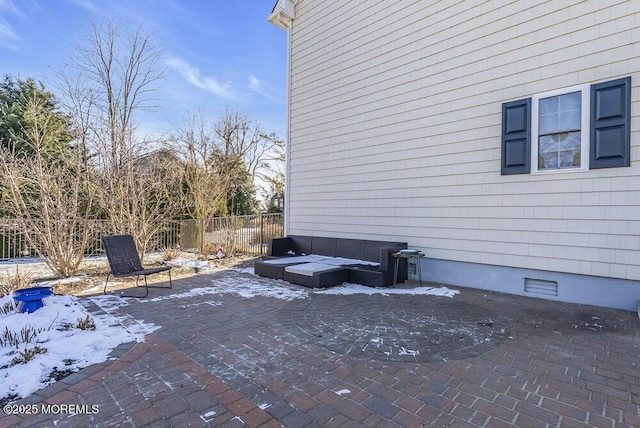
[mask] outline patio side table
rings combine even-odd
[[[395,260],[393,285],[397,284],[399,261],[402,258],[409,260],[411,259],[415,260],[416,266],[416,274],[418,275],[419,279],[420,286],[422,286],[421,270],[421,266],[420,259],[426,256],[425,254],[420,252],[418,253],[405,253],[398,252],[390,254]]]

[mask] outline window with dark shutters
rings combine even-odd
[[[589,169],[630,166],[630,132],[631,76],[606,82],[591,85],[590,91],[584,95],[590,97],[590,114],[587,122],[580,125],[591,131],[588,135]],[[532,135],[532,98],[503,103],[502,108],[501,175],[518,174],[529,174],[531,170],[532,154],[532,138],[538,139],[539,135]],[[534,95],[535,102],[539,102],[538,95]],[[534,173],[539,170],[539,166],[534,168]]]

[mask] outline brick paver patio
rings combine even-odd
[[[327,295],[236,270],[174,280],[174,290],[152,289],[146,302],[129,299],[129,304],[115,309],[115,315],[160,326],[142,343],[130,343],[113,350],[110,361],[85,368],[19,401],[14,404],[98,405],[98,413],[68,414],[62,406],[57,414],[0,416],[0,426],[130,426],[221,427],[456,426],[505,427],[592,426],[601,427],[640,426],[639,320],[635,313],[596,307],[574,305],[461,288],[454,298],[419,295]],[[197,287],[207,287],[231,276],[238,280],[305,291],[308,297],[289,300],[232,293],[183,294]],[[81,300],[96,315],[103,310],[89,299]],[[181,294],[174,298],[152,299]]]

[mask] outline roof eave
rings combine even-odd
[[[267,18],[268,21],[282,29],[287,30],[289,29],[290,24],[293,20],[295,16],[295,8],[294,10],[295,1],[291,0],[278,0],[274,7],[272,12]]]

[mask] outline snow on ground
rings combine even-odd
[[[376,288],[355,284],[346,283],[339,286],[316,292],[317,294],[332,295],[343,295],[364,294],[371,295],[375,294],[390,295],[396,295],[400,294],[405,295],[425,295],[453,297],[460,292],[457,290],[450,289],[444,286],[438,287],[418,287],[409,289],[403,288]]]
[[[22,343],[16,347],[8,343],[0,344],[0,399],[14,395],[25,397],[55,381],[50,375],[56,371],[76,371],[81,368],[107,360],[109,353],[120,344],[134,341],[142,341],[145,335],[152,331],[155,326],[138,323],[132,328],[125,328],[111,315],[90,315],[95,325],[95,330],[82,330],[77,327],[79,320],[85,320],[89,312],[74,296],[60,296],[54,295],[44,299],[45,306],[30,314],[10,312],[6,314],[0,314],[0,334],[5,343],[10,331],[20,336],[23,329],[32,330],[38,333],[28,344]],[[35,355],[30,361],[13,365],[11,361],[27,349],[32,349],[36,346],[46,349],[46,353]],[[0,308],[12,300],[11,296],[0,297]]]
[[[50,268],[48,268],[41,258],[21,258],[19,259],[13,259],[5,261],[0,261],[0,278],[14,277],[18,276],[22,277],[27,276],[33,279],[51,277],[54,275]]]
[[[254,274],[254,267],[252,266],[244,268],[239,267],[235,267],[231,268],[228,270],[240,273],[250,274]]]
[[[176,267],[185,268],[189,268],[193,269],[197,273],[209,273],[217,270],[206,261],[199,260],[195,258],[180,257],[166,262],[169,265]]]
[[[338,257],[325,256],[319,255],[311,254],[309,255],[299,256],[279,258],[280,259],[265,260],[264,263],[269,264],[280,265],[294,263],[320,263],[333,266],[356,265],[363,265],[378,266],[379,263],[357,259]]]
[[[215,295],[233,293],[245,298],[258,297],[270,297],[288,301],[296,299],[303,299],[308,297],[308,291],[293,287],[288,285],[283,282],[269,281],[268,283],[260,281],[244,276],[235,276],[227,275],[225,276],[217,276],[211,280],[212,285],[208,287],[195,288],[182,293],[166,295],[150,299],[141,300],[141,302],[154,302],[169,299],[190,297],[194,296]],[[230,269],[231,272],[236,269]]]

